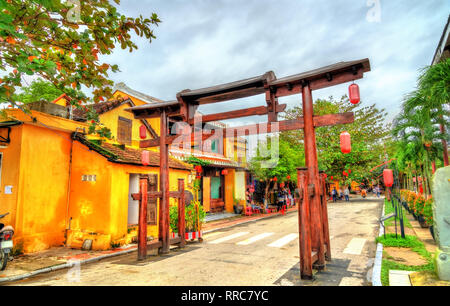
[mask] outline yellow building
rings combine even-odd
[[[199,199],[205,211],[211,213],[224,211],[233,212],[233,208],[235,199],[243,201],[245,198],[247,167],[247,143],[245,138],[241,137],[234,138],[234,137],[227,138],[219,132],[218,135],[212,137],[202,142],[201,144],[193,142],[189,144],[189,149],[169,147],[170,154],[182,161],[191,156],[201,159],[209,164],[204,169],[201,181],[201,189],[199,193]],[[116,91],[113,97],[120,98],[131,99],[135,105],[141,105],[144,103],[161,103],[163,101],[132,89],[121,83],[116,85]],[[154,128],[154,130],[159,136],[160,130],[160,118],[155,118],[148,121],[149,125]],[[211,129],[220,129],[227,128],[225,124],[221,122],[208,122],[205,127]],[[158,147],[151,149],[157,151]],[[131,111],[128,116],[132,117]],[[102,122],[106,119],[102,118]]]
[[[53,246],[66,245],[70,247],[99,250],[129,243],[136,239],[137,209],[138,203],[131,198],[131,194],[138,191],[139,175],[149,175],[151,188],[158,188],[159,162],[159,152],[150,152],[150,166],[143,166],[140,159],[141,151],[138,147],[140,139],[140,126],[145,124],[147,139],[158,135],[159,125],[154,125],[147,121],[135,120],[132,114],[123,110],[134,105],[139,105],[149,102],[136,100],[126,97],[94,105],[102,123],[111,130],[113,139],[109,140],[87,135],[89,127],[83,112],[66,105],[66,97],[61,97],[51,106],[42,103],[32,106],[46,111],[33,110],[28,114],[16,109],[8,111],[9,118],[0,123],[0,213],[11,213],[2,221],[15,227],[15,245],[26,253],[43,250]],[[186,189],[190,190],[191,166],[172,158],[169,163],[170,171],[170,190],[177,190],[177,178],[185,179]],[[150,204],[148,210],[148,235],[157,238],[158,230],[158,214],[156,202]],[[66,109],[67,116],[60,117]],[[54,110],[59,116],[50,115]]]

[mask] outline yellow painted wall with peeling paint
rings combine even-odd
[[[129,177],[130,173],[159,173],[159,167],[149,167],[113,163],[80,143],[72,141],[71,134],[78,128],[88,130],[86,124],[33,111],[29,116],[17,110],[12,110],[8,113],[25,124],[12,127],[10,144],[0,148],[3,157],[0,178],[0,213],[11,212],[2,222],[15,228],[14,243],[26,253],[40,251],[55,246],[62,246],[66,240],[68,246],[79,248],[86,239],[93,240],[93,249],[108,249],[113,245],[129,244],[137,233],[128,227],[128,211]],[[188,180],[191,171],[170,169],[169,178],[170,190],[177,190],[179,177],[185,179],[185,188],[189,191]],[[96,182],[83,182],[81,178],[83,174],[96,175]],[[148,226],[148,236],[158,237],[158,226]],[[5,194],[5,186],[12,186],[12,194]],[[171,199],[172,206],[175,201]]]

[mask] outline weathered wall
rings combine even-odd
[[[22,239],[24,252],[34,252],[46,249],[52,246],[62,245],[64,241],[65,219],[67,211],[67,196],[69,180],[69,171],[71,144],[70,134],[41,127],[29,125],[23,125],[22,136],[19,175],[19,191],[17,204],[16,227],[16,239]]]
[[[21,139],[23,126],[16,126],[11,128],[11,135],[10,133],[11,143],[5,148],[0,148],[0,151],[3,155],[2,166],[0,176],[0,215],[9,212],[10,214],[1,220],[2,223],[13,226],[16,230],[16,237],[22,234],[22,229],[17,227],[16,221],[17,209],[17,202],[19,191],[19,180],[20,159],[21,151]],[[12,186],[12,194],[5,194],[5,186]],[[18,239],[14,239],[16,243]]]
[[[129,178],[130,174],[159,174],[159,168],[138,166],[114,163],[108,161],[97,153],[90,151],[82,144],[75,142],[74,146],[69,215],[72,219],[71,224],[71,229],[68,233],[67,244],[72,247],[80,247],[86,239],[93,240],[93,249],[107,249],[113,245],[121,245],[130,243],[137,234],[135,228],[128,228],[128,210]],[[178,187],[178,179],[182,177],[185,181],[185,190],[191,190],[188,181],[189,171],[171,169],[169,175],[169,182],[170,190],[176,191]],[[158,238],[158,225],[148,226],[148,236]],[[81,182],[82,174],[96,175],[96,182]],[[176,205],[176,199],[170,199],[171,205]]]

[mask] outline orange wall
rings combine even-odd
[[[203,207],[205,211],[205,212],[209,212],[211,208],[210,203],[211,199],[211,192],[210,187],[211,181],[210,177],[203,177],[203,199],[202,197],[203,203]]]
[[[6,199],[7,209],[12,212],[10,219],[4,220],[6,224],[12,224],[15,228],[15,245],[22,245],[24,253],[43,250],[53,246],[63,245],[68,185],[71,141],[68,133],[26,124],[18,128],[13,128],[12,142],[5,152],[2,176],[2,198]],[[13,185],[13,195],[4,195],[4,185]]]
[[[11,135],[10,133],[11,143],[5,148],[0,148],[0,153],[3,153],[2,167],[0,175],[0,215],[8,212],[11,213],[0,221],[7,225],[11,225],[16,228],[17,228],[16,224],[17,202],[19,191],[18,187],[20,163],[21,145],[20,147],[23,126],[16,126],[11,128]],[[12,190],[12,194],[5,194],[5,186],[13,186]],[[16,230],[16,237],[21,233],[21,228],[18,233]]]
[[[110,249],[111,243],[123,245],[131,242],[132,236],[136,235],[135,231],[128,232],[128,208],[129,174],[159,174],[159,167],[147,167],[113,163],[96,153],[88,150],[83,144],[76,142],[74,144],[69,216],[72,218],[67,244],[72,247],[81,247],[84,240],[89,239],[93,240],[93,249]],[[185,181],[185,189],[189,190],[188,181],[189,171],[171,169],[169,175],[169,188],[174,191],[178,189],[178,179],[182,177]],[[148,226],[148,236],[158,238],[158,226]],[[80,177],[84,174],[96,176],[96,182],[83,182]],[[176,205],[175,199],[171,199],[171,205]]]
[[[234,198],[233,200],[234,195],[234,191],[235,185],[234,186],[235,180],[235,170],[233,169],[228,169],[228,173],[225,177],[225,210],[228,212],[233,212],[234,210]]]

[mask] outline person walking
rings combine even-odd
[[[333,187],[332,194],[333,202],[336,202],[337,200],[337,191],[335,187]]]
[[[350,193],[348,187],[345,187],[344,191],[345,201],[348,202],[349,202],[349,195]]]
[[[380,196],[380,188],[379,184],[376,188],[376,194],[379,199]]]

